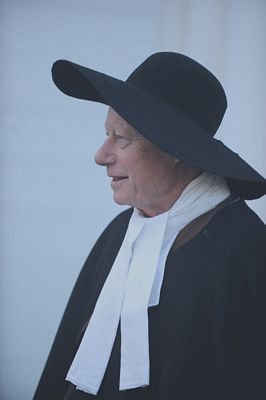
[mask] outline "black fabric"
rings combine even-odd
[[[176,251],[170,250],[167,261],[159,306],[149,308],[149,318],[151,382],[149,387],[122,391],[118,390],[120,362],[120,335],[118,331],[111,357],[100,391],[96,397],[75,389],[73,385],[64,380],[98,296],[122,242],[132,210],[128,210],[120,214],[107,228],[97,242],[86,262],[77,281],[63,318],[35,395],[33,400],[83,400],[88,399],[111,400],[193,400],[197,399],[212,400],[244,399],[257,400],[266,398],[266,234],[264,223],[246,205],[242,200],[229,205],[218,212],[200,233]]]

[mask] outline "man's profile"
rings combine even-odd
[[[125,82],[66,60],[55,61],[52,71],[54,83],[64,93],[73,97],[104,103],[109,107],[105,123],[106,135],[104,142],[95,155],[96,163],[105,168],[112,187],[114,202],[131,207],[118,215],[105,229],[86,260],[69,301],[33,400],[55,399],[64,400],[100,399],[105,400],[133,399],[138,400],[194,400],[263,399],[266,395],[265,381],[266,359],[266,231],[263,222],[245,203],[245,199],[256,199],[266,193],[266,180],[239,156],[214,137],[227,107],[226,95],[219,81],[204,67],[190,58],[178,53],[163,52],[154,54],[137,67]]]

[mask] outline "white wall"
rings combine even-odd
[[[159,50],[170,50],[184,52],[202,62],[218,75],[227,89],[230,106],[222,129],[219,134],[260,172],[266,175],[264,155],[266,117],[263,108],[265,101],[265,53],[264,2],[257,0],[196,1],[144,0],[100,0],[1,0],[0,5],[0,48],[1,112],[0,167],[1,189],[0,207],[1,211],[1,257],[1,334],[0,397],[9,400],[23,400],[30,399],[38,380],[73,283],[90,248],[106,224],[121,208],[114,204],[104,170],[94,165],[92,158],[104,135],[103,122],[106,110],[104,106],[72,99],[62,95],[53,85],[50,74],[51,65],[57,58],[66,58],[124,79],[135,66],[150,54]],[[265,199],[252,203],[266,221]]]

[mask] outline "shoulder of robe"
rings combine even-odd
[[[127,229],[128,224],[134,208],[129,208],[122,212],[117,215],[107,226],[97,240],[90,252],[85,262],[81,271],[80,278],[88,268],[91,270],[95,270],[96,265],[103,255],[110,256],[112,257],[118,250],[122,242]],[[109,249],[109,252],[106,250]]]
[[[225,255],[221,256],[230,258],[232,267],[236,270],[241,270],[244,275],[248,279],[261,280],[266,286],[266,227],[263,222],[252,209],[250,209],[244,201],[240,200],[222,210],[214,216],[212,223],[218,226],[220,225],[220,229],[216,229],[217,235],[224,246],[220,248]],[[210,231],[212,228],[210,223],[210,225]]]
[[[244,201],[240,201],[239,207],[237,208],[235,214],[232,208],[232,214],[230,218],[230,226],[233,234],[234,234],[239,247],[235,246],[239,251],[241,248],[243,255],[247,251],[259,254],[261,253],[266,255],[266,227],[262,220],[258,216],[252,209],[250,209]]]
[[[130,208],[123,211],[114,217],[104,230],[100,236],[98,240],[102,239],[109,235],[112,231],[112,230],[122,228],[127,228],[130,218],[133,212],[133,208]]]
[[[264,223],[256,214],[253,210],[251,210],[243,200],[238,200],[226,206],[214,214],[210,221],[209,221],[191,242],[191,246],[184,247],[184,254],[193,254],[193,257],[198,260],[200,259],[204,262],[215,262],[216,267],[229,273],[249,274],[265,275],[266,267],[266,228]],[[178,251],[176,255],[178,258]]]
[[[96,242],[90,253],[91,256],[94,252],[96,252],[103,246],[106,241],[107,240],[114,239],[120,235],[125,233],[131,216],[134,208],[130,208],[123,211],[113,218],[112,220],[103,231],[99,237],[96,241]]]
[[[242,245],[242,251],[245,251],[244,245],[252,249],[257,248],[257,250],[266,250],[266,227],[262,220],[258,216],[242,199],[238,201],[228,205],[215,214],[212,219],[204,229],[210,232],[214,232],[217,236],[223,237],[224,241],[232,244],[236,248]]]

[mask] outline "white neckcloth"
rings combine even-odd
[[[149,385],[149,358],[148,307],[158,305],[163,278],[166,259],[174,240],[181,229],[197,217],[210,210],[231,194],[224,178],[204,172],[187,186],[170,210],[154,217],[146,218],[135,208],[131,217],[125,237],[97,301],[95,308],[75,357],[68,372],[66,379],[72,382],[80,390],[96,395],[99,389],[108,363],[120,320],[121,320],[121,360],[119,389],[124,390]]]

